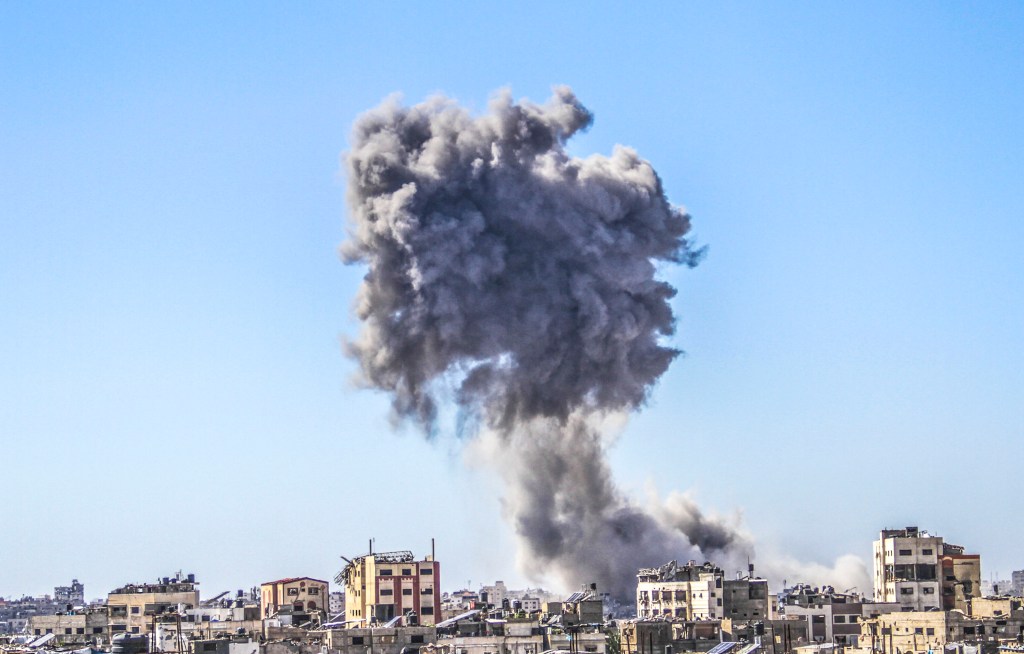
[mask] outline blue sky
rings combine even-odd
[[[361,271],[341,265],[336,249],[344,237],[344,182],[339,161],[354,117],[396,91],[413,103],[440,91],[479,111],[497,88],[542,102],[553,84],[568,83],[596,116],[594,127],[570,143],[574,154],[609,153],[616,142],[633,146],[659,170],[671,201],[686,205],[709,255],[698,269],[663,272],[679,288],[677,345],[685,349],[611,453],[616,473],[626,489],[692,490],[704,506],[725,513],[742,510],[746,526],[765,547],[825,563],[849,551],[867,558],[878,528],[919,524],[982,554],[985,577],[1024,567],[1013,497],[1024,426],[1024,267],[1019,250],[1024,239],[1024,9],[1017,3],[591,3],[108,3],[3,3],[0,10],[0,458],[7,498],[0,508],[0,596],[40,593],[77,576],[92,597],[125,582],[193,570],[211,593],[288,575],[332,576],[342,555],[360,554],[374,535],[380,548],[426,551],[435,536],[447,587],[503,579],[519,583],[497,485],[484,470],[467,470],[451,434],[431,443],[388,427],[386,398],[352,389],[338,341],[358,328],[350,309]]]

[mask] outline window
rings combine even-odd
[[[924,555],[929,556],[933,554],[933,550],[931,549],[922,549],[921,554]]]
[[[859,616],[857,615],[849,615],[848,618],[849,623],[857,623],[859,620]]]
[[[823,615],[812,615],[812,623],[815,624],[824,624],[825,620],[825,616]]]
[[[53,634],[52,629],[46,629],[46,633],[49,634]]]
[[[421,588],[421,595],[428,595],[432,594],[432,589],[428,587],[424,588]]]
[[[402,576],[407,576],[412,575],[412,569],[403,568],[401,572]]]
[[[389,596],[393,595],[393,590],[391,589],[381,589],[380,594],[382,596]]]
[[[364,637],[362,636],[354,636],[352,639],[352,644],[355,645],[360,645],[364,644]]]
[[[433,607],[429,606],[424,606],[426,607],[421,607],[420,611],[421,615],[432,615],[433,613]]]
[[[846,622],[846,616],[844,615],[835,615],[834,614],[833,619],[834,624],[845,624]]]
[[[717,600],[717,606],[722,606],[722,600],[723,599],[719,598]]]
[[[84,635],[85,631],[85,630],[84,626],[83,628],[76,628],[76,634],[83,635]]]
[[[318,595],[320,589],[317,587],[312,586],[307,589],[307,593],[311,595]]]
[[[430,568],[423,568],[419,571],[421,575],[432,575],[434,569]]]
[[[390,569],[381,569],[379,572],[379,576],[391,576],[392,574],[392,570]]]
[[[916,627],[914,630],[914,634],[919,635],[923,635],[923,628],[919,627]]]
[[[932,636],[935,635],[935,629],[930,627],[926,629],[926,635]]]
[[[136,606],[132,606],[130,609],[131,614],[135,615],[139,614],[140,610],[140,607]]]
[[[925,587],[921,590],[923,594],[934,594],[935,591],[934,587]]]
[[[912,587],[904,587],[902,588],[901,589],[901,594],[906,595],[912,595],[914,591]]]
[[[288,597],[289,596],[296,596],[300,593],[298,588],[289,588],[287,592]]]
[[[140,627],[136,626],[133,626],[131,630],[132,634],[136,634],[140,633]]]
[[[413,593],[411,588],[403,588],[402,591],[402,595],[405,596],[411,596]]]
[[[207,642],[203,644],[203,652],[212,651],[216,651],[217,647],[217,642]]]
[[[411,644],[412,643],[423,643],[424,641],[424,636],[422,635],[412,635],[410,639]]]
[[[716,578],[716,588],[722,588],[722,578],[718,577],[720,578]]]
[[[899,551],[899,555],[902,556],[911,556],[913,552],[909,549],[902,549],[900,550]]]
[[[72,629],[70,628],[65,628],[64,632],[66,636],[67,635],[71,635],[72,633]]]

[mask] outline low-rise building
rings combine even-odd
[[[160,615],[184,615],[199,605],[199,593],[194,575],[190,574],[186,578],[166,577],[155,583],[128,584],[109,593],[107,599],[108,625],[108,639],[119,633],[140,634],[151,633]]]
[[[279,614],[285,605],[292,611],[310,614],[319,613],[323,614],[327,612],[329,599],[329,582],[309,577],[294,577],[280,579],[260,584],[260,605],[263,617],[267,618]]]
[[[336,582],[345,588],[345,607],[346,621],[361,622],[365,625],[386,623],[397,617],[415,616],[411,621],[421,625],[434,625],[441,615],[440,566],[432,554],[418,561],[410,551],[391,552],[373,553],[351,559],[336,578]]]
[[[107,615],[105,610],[82,610],[51,615],[40,615],[29,618],[27,628],[28,633],[35,636],[42,636],[48,634],[55,634],[53,644],[59,646],[95,644],[104,644],[107,632]]]
[[[720,618],[723,613],[723,598],[724,574],[721,569],[709,562],[698,566],[694,560],[681,567],[675,560],[657,568],[645,568],[638,571],[636,615],[640,620],[661,617],[683,620],[710,619]]]
[[[1016,644],[1024,633],[1024,612],[1015,612],[1009,616],[987,617],[971,617],[958,610],[951,611],[897,612],[884,614],[864,622],[861,627],[862,646],[870,646],[872,650],[889,654],[926,654],[930,651],[941,650],[949,643],[962,643],[975,646],[982,645],[989,649],[994,649],[1001,645]]]

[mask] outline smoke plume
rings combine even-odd
[[[459,409],[491,443],[492,460],[507,482],[505,506],[520,543],[520,562],[525,571],[543,579],[554,575],[569,587],[594,580],[622,599],[633,596],[636,569],[682,558],[709,559],[724,565],[751,555],[751,544],[734,523],[705,515],[685,496],[673,496],[653,508],[639,508],[615,486],[607,463],[604,421],[636,410],[679,352],[663,343],[675,330],[670,301],[676,290],[655,275],[658,262],[696,265],[702,253],[687,241],[690,216],[667,200],[658,175],[633,149],[619,146],[609,156],[571,157],[564,148],[568,139],[591,124],[592,115],[567,87],[558,87],[545,105],[513,101],[507,92],[494,97],[486,114],[476,117],[444,97],[409,107],[392,100],[358,118],[347,160],[350,239],[342,246],[345,260],[368,267],[356,304],[364,328],[346,349],[359,362],[361,383],[390,393],[395,419],[414,421],[431,434],[437,425],[439,397],[450,388]]]

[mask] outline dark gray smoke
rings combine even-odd
[[[679,351],[662,343],[675,330],[670,301],[676,290],[655,276],[658,261],[696,265],[701,253],[686,240],[690,216],[668,202],[655,169],[628,147],[616,147],[611,156],[570,157],[563,148],[568,138],[591,124],[592,116],[567,87],[559,87],[546,105],[513,101],[507,93],[495,97],[487,114],[476,117],[443,97],[408,108],[390,101],[360,117],[355,126],[348,166],[351,239],[342,247],[346,260],[368,266],[356,309],[365,326],[348,350],[359,362],[363,384],[390,392],[396,417],[414,420],[430,431],[437,421],[438,392],[453,386],[459,408],[474,415],[500,444],[500,464],[509,484],[507,507],[523,546],[522,564],[537,574],[555,573],[571,586],[594,579],[622,597],[632,596],[636,567],[658,565],[673,558],[724,553],[738,545],[739,537],[730,525],[704,517],[695,506],[645,512],[623,497],[610,478],[599,423],[603,416],[637,409]]]

